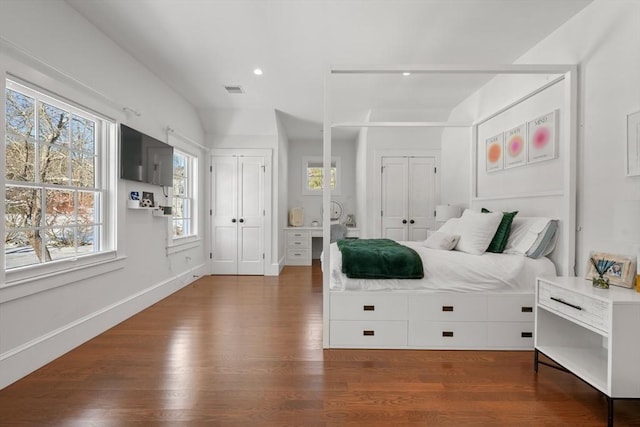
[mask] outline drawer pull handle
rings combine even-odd
[[[363,311],[375,311],[375,305],[364,305],[363,307]]]
[[[550,297],[551,300],[555,301],[560,303],[571,307],[578,310],[582,310],[582,307],[567,302],[559,298],[555,297]]]
[[[529,313],[533,312],[533,307],[529,306],[525,306],[521,307],[521,312],[525,313]]]
[[[454,311],[454,307],[452,306],[442,306],[442,311],[445,312],[452,312]]]
[[[524,338],[531,338],[533,337],[533,333],[531,332],[521,332],[521,337]]]
[[[363,332],[363,336],[373,336],[375,335],[375,331],[373,330],[364,330]]]
[[[443,337],[452,337],[454,336],[454,332],[452,331],[443,331],[442,334]]]

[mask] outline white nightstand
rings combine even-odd
[[[535,332],[535,353],[534,368],[538,373],[538,365],[542,364],[572,373],[607,396],[608,406],[608,425],[613,427],[614,405],[614,399],[640,398],[640,364],[637,357],[640,352],[640,293],[630,289],[612,286],[608,289],[594,288],[589,280],[578,277],[560,277],[556,278],[538,278],[536,284]],[[558,364],[554,365],[539,360],[539,352]]]

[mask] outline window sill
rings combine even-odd
[[[124,268],[125,257],[117,257],[115,252],[108,252],[110,253],[101,254],[86,260],[86,262],[80,265],[73,265],[79,261],[70,260],[66,260],[57,265],[55,271],[49,267],[48,271],[42,271],[41,274],[26,277],[25,271],[19,272],[6,272],[7,284],[0,288],[0,303],[3,303],[59,287]]]
[[[173,239],[166,249],[168,255],[180,252],[198,247],[201,245],[201,239],[197,236],[191,236],[178,239]]]

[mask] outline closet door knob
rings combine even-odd
[[[244,222],[244,219],[240,218],[242,219],[239,219],[239,222],[242,223]]]
[[[416,222],[412,219],[408,222],[410,222],[410,224],[414,224]]]
[[[231,221],[232,223],[236,223],[236,219],[234,217]]]
[[[402,222],[403,224],[407,224],[407,220],[405,219],[403,219]]]

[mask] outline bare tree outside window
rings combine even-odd
[[[96,167],[97,163],[96,144],[99,125],[95,118],[57,100],[16,83],[8,82],[6,92],[5,118],[6,122],[5,152],[6,204],[5,225],[5,268],[9,269],[58,260],[90,253],[100,250],[99,244],[102,227],[99,208],[103,193],[96,181]]]

